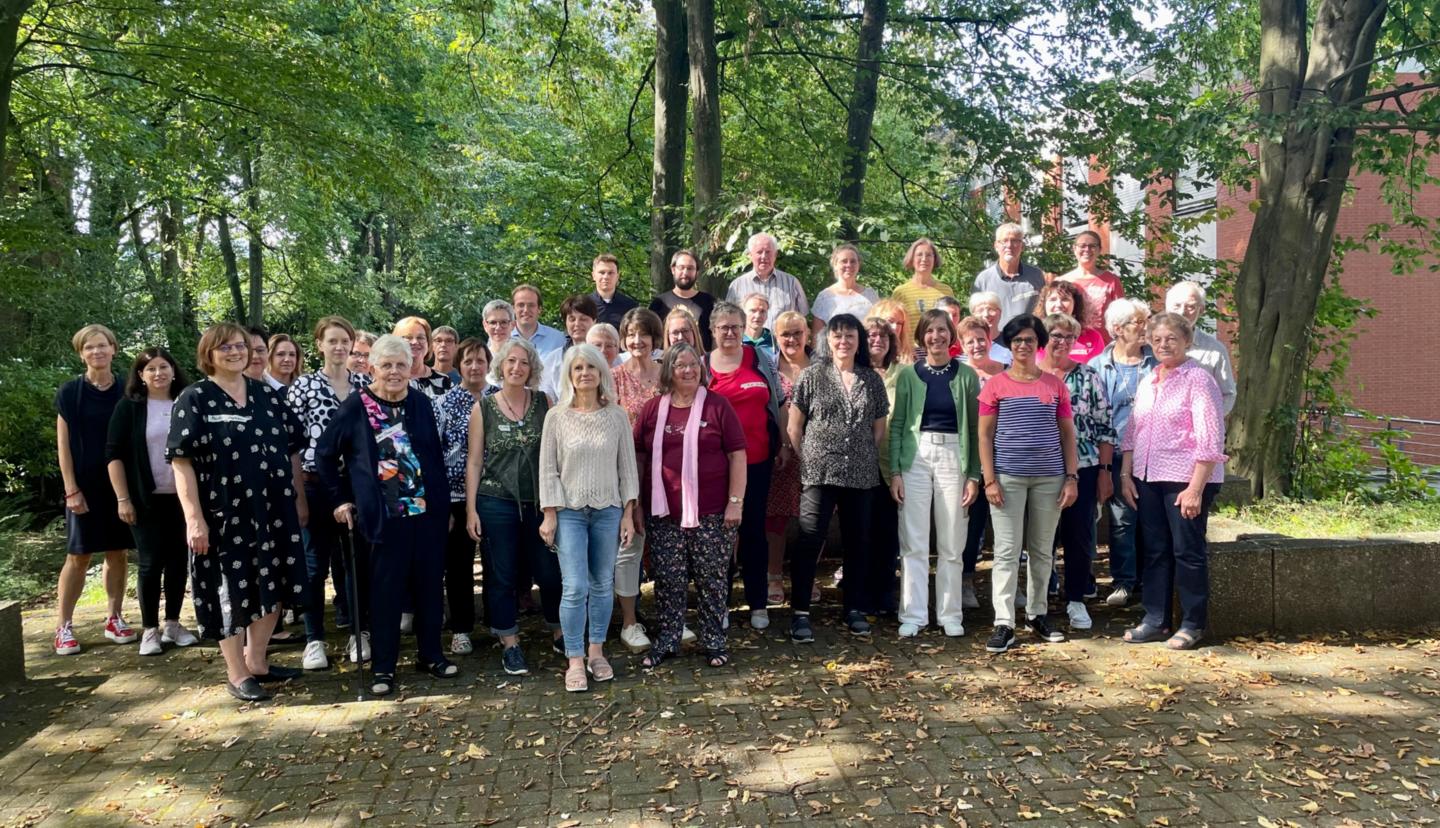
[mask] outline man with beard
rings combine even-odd
[[[648,308],[663,320],[675,306],[684,305],[690,310],[699,322],[704,350],[708,353],[712,348],[710,325],[710,315],[716,301],[713,296],[694,287],[698,280],[698,259],[693,252],[683,248],[672,255],[670,263],[674,287],[671,291],[656,295]]]

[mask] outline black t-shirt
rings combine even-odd
[[[949,385],[955,377],[958,362],[952,358],[943,369],[936,371],[923,361],[915,364],[915,371],[927,388],[920,424],[920,431],[952,434],[958,433],[958,423],[954,397]]]
[[[659,316],[662,322],[674,307],[683,305],[696,316],[700,326],[703,348],[707,352],[713,348],[710,326],[710,316],[716,301],[715,297],[702,291],[689,298],[678,297],[672,290],[656,295],[648,308]]]
[[[69,444],[77,483],[88,493],[95,485],[109,489],[105,451],[108,437],[108,427],[115,408],[122,396],[121,382],[117,376],[107,390],[99,390],[81,376],[62,384],[56,395],[55,402],[56,411],[66,422],[69,433]]]

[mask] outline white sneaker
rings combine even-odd
[[[198,638],[178,621],[165,621],[160,640],[164,643],[172,643],[180,647],[188,647],[198,643]]]
[[[307,670],[321,670],[328,669],[329,665],[325,641],[312,641],[306,644],[302,658],[302,669]]]
[[[286,625],[292,625],[296,623],[296,615],[293,609],[285,609],[282,616],[282,623]]]
[[[369,661],[371,657],[370,632],[366,631],[361,634],[360,654],[365,661]],[[352,663],[359,663],[360,659],[357,655],[356,648],[356,637],[352,635],[349,639],[347,650],[348,659]]]
[[[973,577],[969,576],[965,576],[962,585],[962,608],[967,610],[980,608],[977,594],[974,587]]]
[[[752,610],[750,617],[750,624],[753,630],[764,630],[769,627],[770,622],[767,610]]]
[[[918,636],[922,628],[918,625],[911,623],[905,623],[900,625],[899,630],[899,636],[903,638],[912,638]]]
[[[1131,596],[1130,590],[1122,586],[1114,589],[1107,597],[1105,602],[1108,606],[1115,607],[1124,607],[1128,602]]]
[[[944,634],[948,637],[956,638],[965,636],[965,629],[962,623],[952,621],[943,623]]]
[[[683,627],[682,632],[681,642],[687,644],[696,641],[696,635],[687,625]]]
[[[143,633],[138,653],[142,656],[148,656],[159,655],[163,653],[163,649],[160,632],[158,628],[146,628]]]
[[[1071,629],[1082,630],[1087,630],[1092,628],[1092,620],[1084,603],[1080,601],[1072,601],[1067,603],[1067,612],[1069,619],[1069,625]]]
[[[451,654],[466,655],[473,652],[473,644],[469,635],[464,633],[456,633],[452,635],[451,650]]]
[[[409,634],[413,633],[414,613],[402,613],[400,619],[400,634]]]
[[[623,627],[620,636],[622,643],[633,653],[646,652],[651,648],[652,644],[643,625],[637,622]]]

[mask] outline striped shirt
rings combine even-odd
[[[979,398],[979,414],[996,416],[994,467],[997,473],[1015,476],[1052,476],[1065,474],[1065,468],[1059,429],[1059,420],[1072,418],[1069,392],[1061,381],[1046,373],[1031,382],[1018,382],[1006,372],[992,378],[982,386]]]

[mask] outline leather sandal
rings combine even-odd
[[[1203,638],[1203,631],[1191,629],[1182,628],[1164,642],[1167,648],[1173,650],[1191,650],[1198,646]]]
[[[588,657],[585,663],[586,671],[598,682],[606,682],[614,679],[615,674],[612,666],[604,656]]]
[[[1123,640],[1128,643],[1134,644],[1151,643],[1163,641],[1171,637],[1170,630],[1150,626],[1142,622],[1142,623],[1128,630],[1124,634]]]
[[[573,665],[567,668],[564,677],[565,688],[567,692],[583,692],[588,690],[588,684],[585,665]]]

